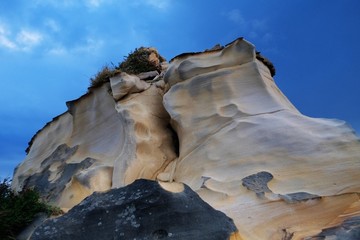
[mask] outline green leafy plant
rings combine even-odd
[[[15,239],[18,234],[28,225],[33,221],[37,214],[42,212],[51,215],[58,215],[62,213],[62,212],[59,208],[51,206],[41,201],[38,192],[32,189],[26,189],[18,193],[13,192],[10,186],[11,181],[8,179],[4,179],[0,184],[0,239],[8,240]]]

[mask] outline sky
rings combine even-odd
[[[11,177],[14,169],[25,157],[25,149],[32,136],[54,117],[66,111],[65,102],[79,97],[87,91],[89,80],[105,65],[117,65],[130,52],[139,46],[153,46],[168,60],[175,56],[184,52],[201,51],[212,47],[216,44],[224,45],[239,37],[243,37],[254,44],[261,53],[272,61],[276,68],[275,82],[292,103],[304,114],[311,117],[343,119],[360,134],[360,0],[221,0],[39,0],[0,0],[0,178]]]

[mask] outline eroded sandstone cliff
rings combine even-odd
[[[34,138],[27,157],[18,167],[14,175],[13,186],[17,189],[34,186],[50,201],[65,209],[70,209],[95,191],[102,191],[125,186],[140,178],[156,180],[163,182],[182,182],[198,193],[203,200],[232,218],[243,239],[337,239],[352,239],[360,234],[360,173],[360,140],[343,121],[311,118],[302,115],[280,91],[273,80],[274,68],[265,58],[257,54],[252,44],[240,38],[224,47],[205,52],[179,55],[172,60],[167,70],[157,77],[158,82],[145,82],[137,76],[121,73],[110,79],[110,83],[92,90],[83,97],[68,103],[69,110],[44,127]]]

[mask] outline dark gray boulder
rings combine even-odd
[[[66,214],[58,218],[47,220],[39,227],[34,232],[30,240],[51,239],[68,240],[97,239],[180,239],[210,239],[218,240],[229,239],[231,234],[237,230],[232,220],[223,213],[214,209],[206,203],[193,191],[189,187],[185,185],[184,190],[176,193],[168,191],[161,187],[157,182],[148,180],[136,180],[135,182],[123,188],[115,189],[102,193],[95,193],[88,197],[79,204],[73,208]]]
[[[331,228],[325,229],[315,237],[309,238],[309,240],[359,240],[360,238],[360,216],[355,216],[345,220],[343,223],[338,226],[333,227]]]

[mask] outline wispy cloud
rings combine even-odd
[[[122,0],[66,0],[62,1],[52,0],[34,0],[31,6],[32,10],[20,19],[31,19],[28,21],[21,21],[10,17],[0,19],[0,50],[6,49],[10,51],[24,52],[57,56],[61,56],[88,53],[92,55],[96,54],[107,49],[111,46],[119,48],[119,37],[114,36],[126,36],[130,40],[123,43],[122,44],[131,48],[138,45],[149,45],[152,33],[148,29],[149,26],[147,22],[137,16],[141,12],[146,11],[151,13],[155,11],[167,11],[173,6],[171,0],[134,0],[130,1]],[[119,15],[114,17],[114,21],[104,19],[104,11],[97,11],[100,9],[107,9],[111,12],[118,11]],[[1,25],[3,19],[7,25]],[[152,13],[151,16],[145,16],[152,20]],[[49,13],[42,15],[38,13]],[[136,14],[131,13],[137,10]],[[114,23],[121,21],[121,24]],[[91,21],[87,20],[91,17]]]
[[[130,4],[130,5],[138,7],[148,6],[155,9],[160,10],[166,10],[171,6],[170,1],[171,0],[133,0]]]
[[[8,49],[12,49],[13,50],[17,48],[16,44],[12,41],[9,38],[10,33],[8,31],[6,27],[2,24],[0,24],[0,46],[4,47]]]
[[[35,31],[27,29],[23,29],[23,28],[16,32],[17,31],[11,31],[9,27],[3,23],[0,22],[0,48],[4,48],[9,50],[18,51],[28,51],[32,49],[34,47],[40,44],[43,39],[43,35],[37,31]]]
[[[94,10],[100,7],[101,7],[106,4],[108,5],[113,3],[113,0],[83,0],[83,4],[88,8],[91,10]]]
[[[43,38],[42,34],[39,33],[35,31],[26,30],[22,30],[17,34],[16,41],[16,42],[18,46],[21,50],[27,51],[30,50],[41,42]]]
[[[250,20],[251,27],[256,30],[258,30],[265,31],[267,27],[267,23],[264,19],[258,20],[260,19],[255,19],[251,21]]]
[[[60,1],[56,0],[36,0],[32,3],[35,5],[40,6],[50,6],[58,8],[71,7],[77,4],[78,1],[76,0],[64,0]]]
[[[226,14],[229,20],[233,22],[238,25],[244,25],[245,23],[245,21],[240,11],[241,10],[235,9],[230,10],[227,14]]]
[[[44,25],[52,31],[55,32],[59,32],[61,29],[60,24],[56,21],[53,19],[47,19],[44,21]]]
[[[147,0],[146,3],[156,8],[161,9],[163,10],[168,8],[170,5],[170,1],[168,0]]]
[[[97,38],[88,37],[85,42],[85,43],[81,45],[74,48],[73,50],[77,52],[94,53],[95,53],[99,50],[100,50],[104,43],[105,42],[101,39]]]
[[[95,9],[99,7],[105,3],[111,3],[114,1],[110,0],[81,0],[83,1],[75,0],[61,0],[63,1],[55,0],[36,0],[35,4],[37,4],[39,6],[50,6],[54,8],[65,8],[82,7],[84,6],[91,9]]]
[[[51,48],[49,48],[51,49],[46,52],[50,55],[57,56],[63,56],[67,54],[68,54],[68,52],[66,48],[62,46],[55,46]]]
[[[228,20],[238,26],[246,37],[248,37],[263,41],[264,42],[268,42],[272,40],[273,39],[273,35],[268,31],[268,28],[266,19],[246,19],[243,15],[239,9],[232,9],[223,14]]]
[[[101,39],[97,38],[88,37],[84,42],[79,43],[79,44],[72,47],[68,47],[64,46],[60,43],[57,43],[52,46],[47,52],[47,54],[55,56],[63,56],[71,54],[88,54],[92,55],[94,54],[99,53],[103,46],[105,41]]]
[[[17,48],[16,44],[9,40],[6,36],[0,35],[0,45],[6,48],[11,49],[15,49]]]

